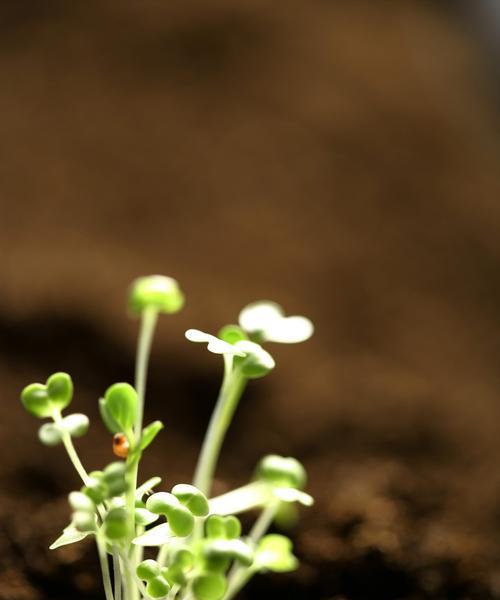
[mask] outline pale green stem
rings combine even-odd
[[[269,528],[276,514],[279,505],[279,501],[275,500],[270,502],[268,506],[262,511],[253,526],[248,536],[255,546],[265,534]],[[246,584],[253,575],[257,572],[254,567],[242,567],[234,565],[228,576],[228,589],[223,600],[231,600]]]
[[[121,552],[120,557],[125,568],[127,578],[134,582],[137,587],[137,589],[143,597],[149,600],[150,597],[147,593],[146,588],[142,580],[138,578],[133,567],[126,554],[122,553]]]
[[[159,566],[165,566],[166,564],[167,557],[168,553],[168,545],[169,544],[165,543],[160,548],[158,552],[157,558],[157,562],[161,565]]]
[[[96,534],[96,541],[102,574],[104,590],[105,592],[106,600],[114,600],[109,567],[108,560],[105,548],[105,542],[101,538],[99,534]]]
[[[209,495],[217,462],[225,436],[247,381],[238,369],[233,369],[226,359],[226,366],[223,381],[217,402],[211,418],[203,444],[194,475],[193,484],[205,494]]]
[[[115,545],[113,547],[113,568],[114,590],[114,594],[115,600],[121,600],[122,594],[122,578],[120,566],[120,561],[118,552]]]
[[[135,374],[135,387],[138,399],[137,413],[134,425],[134,431],[136,443],[140,442],[142,431],[148,364],[153,338],[159,312],[154,308],[146,308],[142,314],[137,346]],[[126,500],[131,540],[135,537],[135,500],[136,494],[139,457],[135,457],[129,465],[128,479],[129,483]],[[142,550],[131,545],[129,551],[133,570],[141,559]],[[135,600],[137,596],[137,591],[134,587],[134,591],[130,592],[130,600]],[[129,580],[127,586],[131,585]]]
[[[167,597],[167,600],[174,600],[176,596],[180,589],[180,586],[176,584],[174,584],[171,589]]]
[[[255,522],[249,534],[249,538],[256,544],[268,530],[276,514],[279,505],[279,501],[274,500],[263,510]]]
[[[61,438],[69,458],[75,469],[85,485],[89,485],[90,479],[77,453],[72,441],[70,434],[66,431],[62,425],[62,417],[59,409],[55,409],[52,416],[55,424],[58,426],[61,433]]]

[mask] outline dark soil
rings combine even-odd
[[[314,319],[318,334],[304,346],[271,348],[279,366],[270,378],[251,384],[226,443],[217,481],[218,491],[247,482],[258,459],[267,451],[295,455],[305,463],[316,502],[290,531],[302,565],[295,574],[256,577],[241,598],[321,600],[486,600],[500,597],[500,236],[498,119],[492,82],[479,49],[449,13],[434,12],[433,3],[399,0],[156,1],[28,0],[0,4],[0,441],[0,599],[5,600],[72,600],[102,598],[92,543],[50,551],[47,547],[69,520],[66,494],[79,483],[60,450],[42,447],[36,439],[37,425],[17,403],[21,386],[61,369],[71,372],[76,383],[75,409],[90,414],[93,428],[77,445],[90,470],[111,461],[111,441],[98,422],[96,400],[110,382],[132,379],[136,323],[125,316],[124,297],[129,280],[142,273],[162,272],[179,278],[189,301],[183,313],[161,321],[152,360],[147,419],[162,418],[168,426],[145,460],[145,475],[162,474],[166,486],[189,480],[218,385],[220,366],[216,358],[182,339],[188,326],[213,331],[234,318],[246,302],[266,296]]]

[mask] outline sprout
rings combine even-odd
[[[131,286],[129,294],[129,305],[132,311],[139,314],[148,309],[152,309],[159,312],[169,314],[178,312],[184,306],[184,296],[179,287],[178,282],[174,279],[169,277],[158,275],[153,275],[136,279]]]
[[[48,378],[46,384],[36,383],[31,384],[25,387],[21,394],[21,401],[27,411],[36,417],[41,418],[51,417],[56,412],[58,413],[69,405],[72,399],[73,391],[73,386],[71,378],[68,374],[60,372],[52,375]]]
[[[284,317],[284,312],[281,306],[271,301],[257,301],[246,306],[241,312],[239,316],[239,323],[243,330],[260,342],[266,341],[284,343],[297,343],[302,342],[310,338],[314,331],[314,327],[311,321],[305,317],[299,316]]]
[[[244,357],[245,353],[240,349],[233,345],[215,336],[196,329],[190,329],[185,332],[185,337],[190,341],[198,343],[207,343],[207,347],[210,352],[217,354],[235,355],[236,356]]]
[[[229,426],[249,380],[263,377],[276,367],[274,359],[260,344],[267,341],[291,343],[306,340],[313,332],[312,323],[303,317],[285,317],[280,306],[269,302],[252,303],[242,311],[238,325],[227,325],[219,331],[218,337],[196,329],[186,331],[186,338],[193,342],[206,344],[210,352],[224,356],[224,374],[219,395],[205,436],[192,483],[174,484],[170,492],[152,492],[162,481],[154,476],[138,487],[138,469],[143,455],[163,428],[163,423],[157,419],[145,427],[143,421],[149,356],[159,313],[175,313],[184,305],[184,297],[177,282],[172,278],[157,275],[136,279],[130,288],[129,306],[140,318],[134,384],[117,383],[109,387],[98,403],[101,418],[112,437],[112,452],[120,458],[99,470],[87,472],[73,443],[74,439],[86,434],[90,420],[82,413],[62,414],[73,399],[73,384],[70,376],[62,371],[51,375],[45,383],[32,383],[22,390],[21,401],[28,412],[39,419],[50,419],[39,427],[38,436],[46,446],[62,445],[84,486],[68,495],[72,520],[52,545],[51,549],[78,542],[91,535],[97,546],[106,600],[138,598],[180,600],[232,600],[247,581],[258,571],[288,572],[298,565],[289,539],[279,535],[266,535],[269,526],[278,520],[285,507],[312,506],[313,498],[302,490],[306,482],[304,467],[294,458],[269,455],[259,463],[255,480],[215,498],[209,499],[218,459]],[[246,532],[236,514],[257,511],[255,521]],[[157,558],[144,560],[144,547],[158,548]]]

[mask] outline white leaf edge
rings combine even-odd
[[[197,343],[207,343],[207,349],[211,352],[217,354],[236,355],[242,357],[246,354],[240,350],[235,346],[212,335],[196,329],[189,329],[185,332],[185,336],[189,341]]]
[[[163,523],[147,531],[143,534],[135,538],[132,542],[134,545],[141,546],[160,546],[164,544],[174,537],[168,524],[167,523]]]
[[[50,550],[53,550],[63,546],[79,542],[91,534],[88,532],[81,532],[77,530],[72,525],[68,525],[63,531],[63,532],[49,547]]]

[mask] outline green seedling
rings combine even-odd
[[[192,483],[174,484],[170,492],[156,491],[162,479],[154,477],[139,485],[138,472],[143,455],[164,427],[160,420],[144,426],[143,417],[149,355],[159,314],[176,314],[184,305],[184,296],[175,279],[156,275],[135,280],[129,291],[128,304],[131,314],[139,316],[140,320],[134,383],[119,382],[110,386],[98,401],[99,412],[105,427],[113,438],[112,449],[117,459],[97,471],[87,472],[76,450],[74,440],[84,435],[89,427],[89,418],[81,413],[63,414],[73,401],[73,383],[69,374],[61,372],[51,375],[45,383],[32,383],[22,390],[21,401],[26,410],[38,419],[48,419],[38,430],[39,440],[47,446],[63,445],[81,480],[81,488],[70,493],[68,499],[71,511],[70,522],[50,549],[93,538],[98,551],[106,600],[232,600],[254,574],[267,571],[286,572],[297,568],[298,562],[292,551],[292,542],[284,536],[266,533],[273,522],[283,521],[282,515],[295,515],[297,503],[310,507],[314,500],[304,491],[307,479],[304,467],[294,458],[269,455],[258,464],[252,481],[221,496],[211,497],[213,477],[226,433],[248,382],[266,376],[275,368],[274,358],[262,345],[267,342],[295,343],[307,340],[313,334],[313,325],[304,317],[286,317],[279,305],[271,302],[255,302],[242,309],[237,323],[223,326],[217,336],[195,329],[186,330],[186,338],[193,342],[206,344],[209,351],[223,357],[224,373],[221,388],[200,452]],[[248,532],[243,532],[237,514],[251,510],[258,512],[256,520]],[[152,547],[157,553],[156,559],[144,559],[144,547]]]

